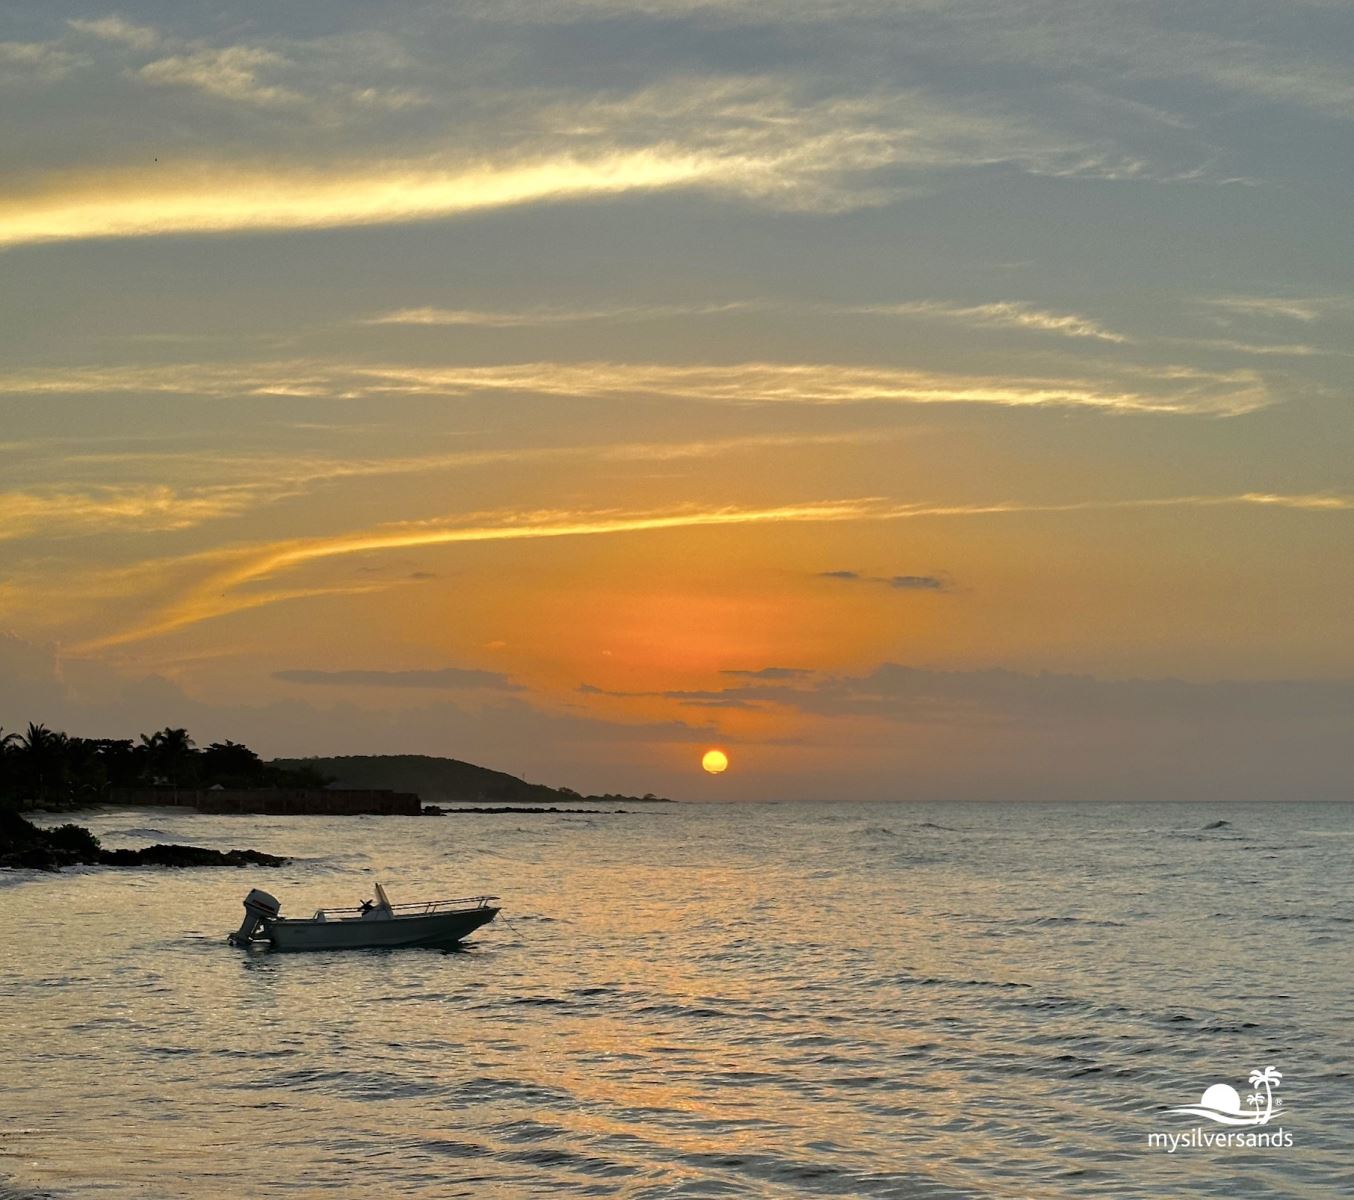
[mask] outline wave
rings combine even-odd
[[[1053,927],[1078,925],[1083,926],[1109,928],[1127,928],[1129,923],[1108,919],[1091,918],[1071,915],[1049,915],[1029,918],[1009,918],[999,923],[1013,926],[1034,927]]]

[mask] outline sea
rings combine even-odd
[[[1018,1198],[1354,1196],[1354,805],[837,804],[634,804],[582,814],[461,814],[437,818],[207,816],[162,808],[74,813],[112,848],[166,841],[293,855],[285,869],[0,871],[0,1196],[257,1200],[261,1198],[778,1197]],[[409,950],[286,955],[226,944],[252,885],[274,892],[293,916],[366,899],[380,880],[396,902],[485,893],[502,896],[503,916],[456,952]],[[1244,1125],[1169,1110],[1194,1105],[1215,1084],[1235,1089]]]

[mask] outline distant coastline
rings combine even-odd
[[[274,759],[269,765],[283,772],[303,772],[328,778],[336,788],[348,789],[387,789],[395,792],[417,794],[425,805],[519,805],[638,804],[676,803],[651,793],[640,796],[617,794],[584,794],[569,788],[530,783],[518,777],[461,760],[423,755],[359,755],[349,756]]]
[[[246,745],[228,740],[199,748],[186,728],[170,727],[132,739],[75,736],[32,722],[23,733],[0,729],[0,808],[62,810],[99,804],[168,805],[218,812],[418,815],[426,801],[439,805],[535,805],[673,803],[657,795],[583,794],[570,788],[531,783],[510,774],[457,759],[417,755],[393,755],[263,759]]]
[[[183,845],[157,845],[134,850],[105,851],[90,830],[71,823],[47,830],[24,819],[22,810],[58,812],[103,805],[175,807],[208,814],[438,816],[465,814],[519,814],[626,813],[621,804],[673,803],[657,796],[589,795],[539,784],[460,760],[410,755],[263,760],[245,745],[225,740],[199,749],[186,729],[171,727],[132,739],[83,738],[31,723],[23,733],[0,731],[0,867],[54,870],[73,865],[142,866],[279,865],[288,860],[252,850],[218,851]],[[580,808],[578,804],[609,805],[606,809]]]

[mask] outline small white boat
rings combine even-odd
[[[279,901],[269,893],[253,888],[244,901],[245,919],[228,940],[237,947],[262,942],[279,951],[453,946],[479,927],[493,920],[501,910],[492,903],[499,897],[485,896],[392,905],[383,887],[377,883],[375,901],[367,901],[357,907],[320,909],[310,918],[282,918]]]

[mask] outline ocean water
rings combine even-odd
[[[0,1194],[122,1198],[403,1197],[1329,1197],[1354,1194],[1354,870],[1354,808],[1329,806],[654,805],[624,816],[470,815],[442,818],[205,817],[155,809],[84,814],[109,846],[168,840],[296,855],[282,870],[9,872],[0,882]],[[380,879],[397,900],[498,892],[507,918],[480,931],[465,951],[354,952],[287,956],[226,946],[251,884],[272,890],[291,914],[361,900]],[[1237,1131],[1167,1111],[1221,1082],[1249,1096],[1248,1073],[1274,1065],[1284,1108],[1263,1131],[1285,1130],[1291,1146],[1150,1146],[1150,1134]]]

